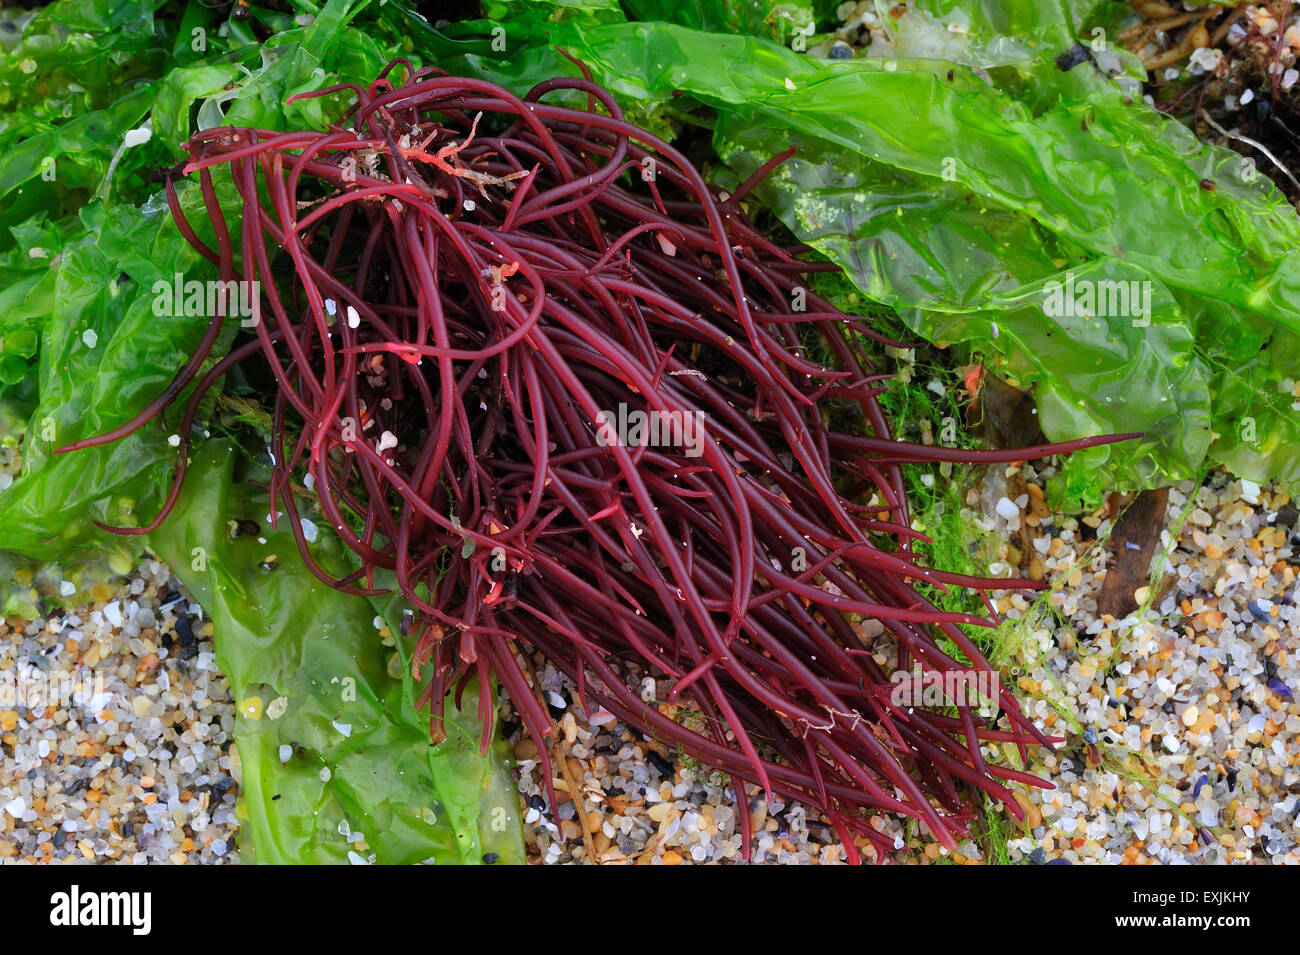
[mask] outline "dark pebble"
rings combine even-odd
[[[484,853],[482,858],[485,865],[492,865],[499,861],[499,854],[490,852],[488,853]]]
[[[1097,743],[1097,739],[1098,739],[1096,730],[1091,726],[1084,729],[1083,737],[1086,743],[1093,744]]]
[[[831,58],[840,59],[849,59],[853,57],[853,50],[849,45],[841,42],[836,42],[830,49],[829,54]]]
[[[182,648],[180,655],[180,657],[184,662],[192,659],[198,655],[198,648],[195,646],[187,646]]]
[[[1235,791],[1236,783],[1237,783],[1238,771],[1234,769],[1227,772],[1227,778],[1229,790],[1230,792]]]
[[[1273,521],[1273,525],[1288,529],[1294,533],[1300,521],[1300,511],[1294,504],[1288,503],[1279,509]]]
[[[1167,714],[1171,714],[1174,712],[1175,708],[1173,701],[1166,701],[1162,707],[1163,711]]]
[[[547,807],[545,799],[539,794],[535,794],[530,797],[529,802],[529,807],[543,813],[547,811]]]
[[[648,754],[647,761],[661,776],[671,780],[674,776],[675,772],[675,768],[672,764],[656,751],[652,750]]]
[[[1037,847],[1029,854],[1029,861],[1036,865],[1041,865],[1045,863],[1046,859],[1045,850],[1041,847]]]
[[[1062,858],[1056,858],[1051,860],[1046,863],[1048,865],[1073,865],[1068,859]]]
[[[62,848],[66,842],[67,834],[61,827],[53,834],[52,841],[55,848]]]
[[[190,621],[187,617],[178,617],[175,622],[175,631],[183,647],[190,647],[196,642]]]
[[[1279,678],[1275,676],[1267,682],[1268,688],[1278,696],[1289,701],[1294,701],[1294,694],[1290,687]]]
[[[127,822],[122,824],[121,830],[124,837],[129,838],[133,837],[135,834],[135,826],[131,823]]]

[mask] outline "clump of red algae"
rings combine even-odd
[[[376,570],[392,571],[419,624],[414,666],[437,740],[447,697],[473,678],[499,680],[534,738],[544,741],[552,722],[521,667],[519,645],[535,648],[577,683],[582,700],[730,775],[735,794],[748,782],[816,808],[836,827],[851,862],[861,833],[882,859],[893,844],[868,823],[882,810],[921,820],[943,845],[954,849],[987,794],[1021,817],[1007,784],[1046,785],[1029,774],[986,759],[981,741],[1030,746],[1048,742],[1003,688],[981,716],[980,700],[949,700],[945,713],[895,702],[897,684],[861,633],[864,618],[879,620],[900,673],[994,672],[961,625],[992,626],[994,621],[937,609],[914,584],[969,587],[981,593],[1040,584],[946,573],[917,562],[900,465],[920,461],[1000,462],[1040,457],[1132,437],[1122,434],[1012,451],[970,451],[893,440],[862,339],[886,339],[805,288],[807,248],[774,245],[744,215],[743,196],[789,154],[777,157],[729,196],[711,187],[674,147],[625,121],[613,97],[588,79],[553,79],[520,98],[493,84],[402,64],[407,81],[395,84],[391,65],[369,88],[343,86],[357,102],[328,132],[208,128],[190,139],[184,175],[198,174],[216,248],[203,241],[183,214],[173,182],[166,189],[177,226],[227,281],[261,283],[261,320],[189,393],[174,487],[152,530],[176,501],[201,397],[236,364],[260,356],[274,375],[272,513],[283,508],[307,566],[336,588],[373,594]],[[693,701],[705,718],[702,732],[679,724],[621,680],[610,659],[638,656],[667,676],[668,701]],[[303,486],[361,567],[338,580],[317,566],[299,522]],[[220,313],[174,383],[126,426],[59,450],[110,442],[142,426],[183,393],[207,360],[226,319]],[[239,221],[227,222],[213,184],[216,169],[230,175],[243,203]],[[828,409],[849,403],[861,409],[866,435],[832,430]],[[562,90],[587,96],[586,109],[549,103]],[[480,696],[485,748],[494,722],[491,696]],[[944,652],[942,636],[961,649],[965,661]],[[545,745],[540,747],[545,780],[553,778]],[[740,813],[747,857],[749,813]]]

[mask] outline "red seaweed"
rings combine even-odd
[[[271,508],[286,513],[308,567],[335,588],[375,594],[375,571],[392,571],[420,627],[413,663],[437,741],[446,698],[474,678],[496,677],[539,742],[553,729],[518,656],[535,649],[579,685],[585,707],[604,706],[620,720],[727,773],[740,800],[748,783],[817,808],[832,822],[854,862],[856,832],[884,859],[893,843],[869,823],[882,810],[921,820],[944,846],[955,847],[987,794],[1019,818],[1011,784],[1047,785],[994,759],[981,745],[1049,743],[1003,688],[998,721],[963,703],[939,712],[893,703],[894,671],[994,670],[961,626],[994,626],[995,620],[938,610],[916,584],[988,591],[1038,587],[1029,581],[964,577],[924,566],[915,553],[901,466],[912,461],[1022,461],[1132,437],[1109,436],[1003,452],[921,446],[892,439],[862,338],[889,341],[806,288],[808,248],[775,244],[751,223],[740,201],[757,176],[728,197],[668,143],[626,121],[613,97],[588,79],[554,79],[520,98],[491,83],[403,65],[406,82],[395,84],[391,66],[367,89],[348,85],[357,103],[326,133],[216,128],[192,136],[184,175],[198,174],[217,249],[202,242],[167,183],[169,205],[182,233],[227,281],[259,282],[265,299],[257,327],[189,393],[174,489],[147,530],[161,523],[176,500],[200,397],[235,364],[260,355],[274,377]],[[359,563],[359,571],[335,580],[317,564],[299,530],[298,487],[309,474],[315,502]],[[60,451],[114,441],[152,420],[195,381],[226,321],[220,313],[175,381],[128,424]],[[620,676],[620,659],[655,668],[668,691],[649,703]],[[231,175],[240,205],[229,226],[211,178],[222,167]],[[835,430],[831,409],[856,406],[864,433]],[[699,709],[702,731],[671,717],[682,703]],[[883,637],[864,636],[867,617],[883,625]],[[659,435],[635,434],[636,426],[659,423]]]

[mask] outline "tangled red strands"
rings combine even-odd
[[[530,733],[541,742],[552,726],[525,673],[518,644],[534,648],[577,683],[582,700],[728,774],[739,799],[747,782],[818,808],[836,828],[852,862],[861,833],[884,859],[893,841],[868,823],[876,810],[920,819],[946,847],[956,847],[986,792],[1021,817],[1007,784],[1046,785],[1029,774],[986,761],[980,742],[1047,743],[1004,690],[999,725],[961,704],[950,716],[890,702],[894,685],[861,621],[879,620],[899,670],[968,671],[938,641],[947,636],[979,671],[993,669],[959,624],[990,626],[988,619],[937,610],[913,585],[961,586],[985,592],[1037,584],[946,573],[917,563],[900,464],[921,461],[1003,462],[1056,454],[1133,436],[1110,436],[1007,452],[951,450],[893,441],[862,339],[881,337],[800,285],[812,266],[765,238],[742,213],[740,199],[783,155],[729,196],[713,189],[673,146],[626,122],[613,97],[588,79],[553,79],[520,98],[495,85],[401,62],[407,81],[396,85],[389,68],[367,89],[346,85],[358,102],[326,133],[217,128],[193,136],[185,175],[198,174],[217,248],[207,245],[186,220],[171,182],[166,191],[179,229],[228,281],[259,281],[266,301],[254,335],[206,372],[186,402],[176,483],[151,531],[176,501],[200,397],[237,363],[261,354],[274,376],[272,513],[282,506],[307,566],[335,588],[373,594],[376,568],[393,571],[422,628],[413,663],[439,739],[445,698],[472,678],[500,680]],[[306,477],[320,509],[362,566],[338,580],[318,567],[301,532],[296,484]],[[695,705],[707,729],[696,733],[628,685],[610,662],[636,658],[668,677],[668,701]],[[192,359],[163,394],[124,427],[60,450],[114,441],[154,418],[197,377],[224,324],[217,314]],[[675,441],[651,442],[617,432],[618,412],[676,426]],[[213,167],[226,167],[242,200],[242,217],[229,225],[215,194]],[[859,409],[864,435],[831,428],[830,407]],[[558,90],[587,96],[585,110],[547,102]],[[492,699],[481,695],[485,747],[492,729]],[[553,778],[545,745],[540,748],[545,780]],[[747,856],[749,813],[740,812]]]

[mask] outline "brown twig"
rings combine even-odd
[[[1245,11],[1247,4],[1243,2],[1234,7],[1216,28],[1210,39],[1210,47],[1216,47],[1224,41],[1231,27],[1242,15]]]
[[[600,865],[587,823],[590,811],[586,802],[581,785],[573,779],[564,754],[560,747],[560,739],[564,736],[552,719],[553,729],[551,751],[552,759],[559,768],[561,775],[578,812],[578,824],[587,856],[593,865]],[[540,681],[531,657],[516,647],[515,652],[524,661],[527,673],[531,681],[533,690],[545,711],[547,705],[541,689]],[[558,805],[552,807],[552,813],[558,831],[559,827]]]

